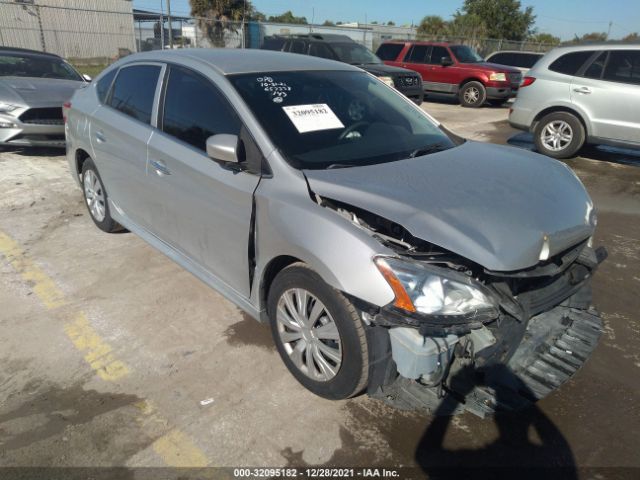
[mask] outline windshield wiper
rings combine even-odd
[[[326,169],[348,168],[351,167],[355,166],[354,164],[338,163],[333,163],[326,167]]]
[[[410,153],[408,158],[415,158],[415,157],[439,152],[447,149],[448,147],[443,144],[439,143],[434,143],[436,144],[429,145],[415,150]]]

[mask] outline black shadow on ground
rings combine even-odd
[[[627,149],[600,145],[587,145],[579,152],[579,156],[587,159],[634,166],[640,166],[640,150]],[[525,132],[520,132],[508,139],[507,143],[512,146],[534,151],[533,137],[531,133]]]
[[[435,410],[433,420],[428,426],[418,444],[415,454],[415,461],[430,478],[450,478],[451,474],[469,473],[467,479],[478,473],[495,478],[504,475],[520,479],[527,468],[538,478],[558,477],[569,480],[578,478],[573,453],[567,441],[555,425],[535,403],[523,410],[513,411],[497,411],[493,417],[499,436],[492,443],[476,449],[451,449],[445,447],[445,437],[453,419],[451,402],[444,402]],[[533,392],[507,367],[502,364],[486,368],[480,375],[470,370],[462,370],[452,378],[453,389],[465,397],[476,387],[489,386],[494,390],[498,405],[513,404],[514,390],[527,398],[535,398]]]

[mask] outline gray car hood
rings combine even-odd
[[[558,161],[520,149],[468,141],[462,145],[445,151],[411,159],[376,165],[328,170],[303,170],[312,191],[321,196],[355,206],[400,224],[414,236],[458,254],[491,270],[512,271],[531,267],[538,263],[544,245],[550,256],[560,252],[592,235],[595,221],[592,202],[581,182],[570,169]]]
[[[0,101],[10,103],[15,103],[27,106],[37,106],[60,105],[70,99],[76,89],[87,85],[85,82],[79,81],[44,78],[20,77],[0,77]]]

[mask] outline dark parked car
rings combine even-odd
[[[335,60],[357,66],[374,75],[384,82],[398,90],[419,105],[423,102],[423,89],[421,77],[411,70],[385,65],[378,57],[365,47],[357,43],[346,35],[328,34],[308,34],[310,35],[281,36],[266,37],[262,49],[275,50],[308,55]]]
[[[450,45],[446,43],[438,43],[407,41],[384,42],[378,49],[376,53],[386,64],[411,69],[421,74],[425,92],[457,95],[462,106],[469,107],[480,107],[488,100],[491,104],[500,105],[516,95],[522,78],[521,72],[515,68],[488,63],[470,47],[463,45]]]
[[[68,63],[57,55],[18,48],[0,47],[0,146],[32,146],[65,147],[65,139],[62,109],[63,103],[70,99],[76,89],[86,85],[89,78],[85,78]]]

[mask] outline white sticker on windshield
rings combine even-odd
[[[330,108],[327,104],[310,104],[308,105],[299,105],[282,107],[285,112],[299,132],[303,133],[340,128],[344,128],[343,124]]]

